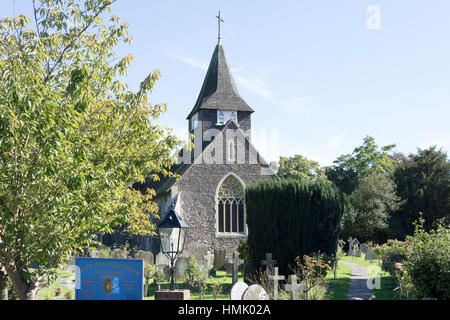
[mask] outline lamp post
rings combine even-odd
[[[174,264],[179,255],[183,252],[186,235],[187,228],[189,228],[188,224],[176,213],[174,209],[174,205],[172,204],[169,212],[166,216],[158,225],[159,232],[161,244],[161,249],[163,253],[169,258],[171,266],[170,269],[170,291],[174,291],[174,273],[175,269]]]

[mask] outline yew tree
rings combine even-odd
[[[0,22],[0,268],[8,275],[20,300],[35,298],[39,281],[49,270],[65,260],[69,255],[93,244],[96,235],[111,232],[115,226],[125,226],[131,234],[153,234],[155,229],[148,218],[156,213],[156,205],[152,199],[154,191],[150,190],[144,195],[130,187],[132,183],[157,174],[171,174],[166,170],[172,165],[171,150],[177,141],[170,131],[157,125],[155,121],[166,108],[165,104],[150,104],[148,96],[160,75],[157,70],[150,73],[135,91],[121,81],[133,56],[118,57],[115,52],[119,43],[132,43],[127,33],[127,24],[111,13],[111,0],[88,0],[81,3],[58,0],[31,1],[33,15],[2,18]]]

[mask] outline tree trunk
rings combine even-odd
[[[4,272],[0,270],[0,300],[8,300],[8,289],[7,285],[8,277]]]
[[[36,300],[37,292],[38,288],[37,281],[33,281],[27,282],[15,268],[10,266],[5,268],[7,272],[8,276],[12,283],[19,299],[22,300]]]

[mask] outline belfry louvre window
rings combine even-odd
[[[245,192],[243,186],[236,177],[230,175],[224,180],[219,189],[217,197],[218,223],[218,233],[244,233],[244,196]]]

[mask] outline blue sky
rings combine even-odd
[[[129,33],[134,39],[131,46],[117,48],[120,54],[132,53],[135,59],[128,72],[127,82],[136,89],[140,81],[155,68],[161,69],[162,77],[151,96],[152,103],[167,102],[168,110],[158,122],[179,131],[188,127],[186,117],[192,108],[199,93],[212,52],[217,42],[217,11],[221,10],[224,22],[221,27],[224,49],[240,94],[255,111],[251,120],[255,134],[278,133],[279,143],[257,144],[268,161],[277,160],[278,155],[287,156],[302,154],[327,166],[339,155],[352,152],[367,134],[373,136],[379,145],[396,143],[398,152],[409,153],[436,144],[448,152],[450,145],[450,11],[450,0],[419,1],[382,0],[224,1],[167,1],[119,0],[112,7],[114,13],[130,24]],[[367,20],[375,17],[373,11],[366,12],[374,4],[379,12],[379,29],[368,29]],[[1,0],[1,16],[12,15],[12,0]],[[24,12],[30,1],[15,0],[15,14]]]

